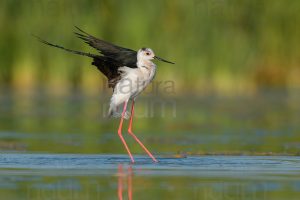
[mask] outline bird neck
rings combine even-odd
[[[146,68],[144,67],[151,69],[154,64],[151,60],[139,59],[137,61],[137,66],[140,68]]]

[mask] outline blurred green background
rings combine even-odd
[[[1,0],[0,5],[0,98],[1,106],[0,111],[1,149],[37,151],[89,153],[117,153],[124,152],[116,133],[117,120],[110,120],[105,117],[111,91],[107,89],[105,79],[91,63],[91,59],[70,54],[44,45],[38,42],[31,34],[37,35],[49,41],[73,49],[97,53],[73,34],[75,24],[95,36],[125,47],[136,49],[146,46],[152,48],[158,56],[175,62],[176,66],[158,62],[158,69],[154,84],[138,101],[136,129],[146,143],[151,144],[153,151],[163,153],[187,152],[194,153],[275,153],[298,154],[300,147],[299,141],[300,119],[299,93],[300,85],[300,26],[300,2],[296,0],[285,1],[281,0],[189,0],[154,0],[150,1],[84,0]],[[137,145],[130,141],[134,152],[142,152]]]
[[[145,46],[153,48],[158,55],[176,62],[175,67],[160,62],[157,80],[176,80],[177,95],[187,92],[199,93],[201,91],[211,90],[222,94],[247,93],[253,93],[262,87],[272,87],[290,89],[299,88],[300,34],[299,22],[300,22],[299,2],[295,0],[288,1],[278,0],[248,0],[244,1],[232,0],[193,0],[189,1],[179,0],[171,1],[157,0],[153,1],[79,0],[75,2],[70,0],[30,0],[26,1],[12,0],[1,0],[0,5],[0,24],[1,28],[0,55],[1,73],[0,80],[1,86],[10,86],[15,89],[28,90],[44,87],[51,89],[67,91],[71,88],[78,88],[84,91],[97,92],[103,83],[96,72],[88,67],[90,60],[76,56],[68,55],[58,50],[48,48],[38,43],[31,37],[31,33],[38,35],[48,40],[71,48],[92,51],[87,45],[75,38],[72,32],[75,24],[94,35],[117,44],[135,49]]]

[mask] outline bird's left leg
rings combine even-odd
[[[132,162],[133,163],[134,163],[134,159],[124,139],[122,135],[122,131],[123,121],[127,106],[127,101],[125,101],[122,114],[119,126],[118,133],[119,136],[121,140],[124,145],[125,149],[126,149],[129,156]]]
[[[151,153],[143,144],[136,136],[132,131],[132,126],[134,111],[134,100],[132,100],[132,104],[131,113],[129,125],[128,129],[128,133],[133,137],[144,150],[152,159],[155,162],[159,162],[156,159]]]

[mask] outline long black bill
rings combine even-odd
[[[172,64],[176,64],[175,63],[168,61],[159,57],[155,56],[154,58],[161,61]]]

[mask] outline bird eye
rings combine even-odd
[[[148,52],[146,52],[146,55],[150,55],[150,53]]]

